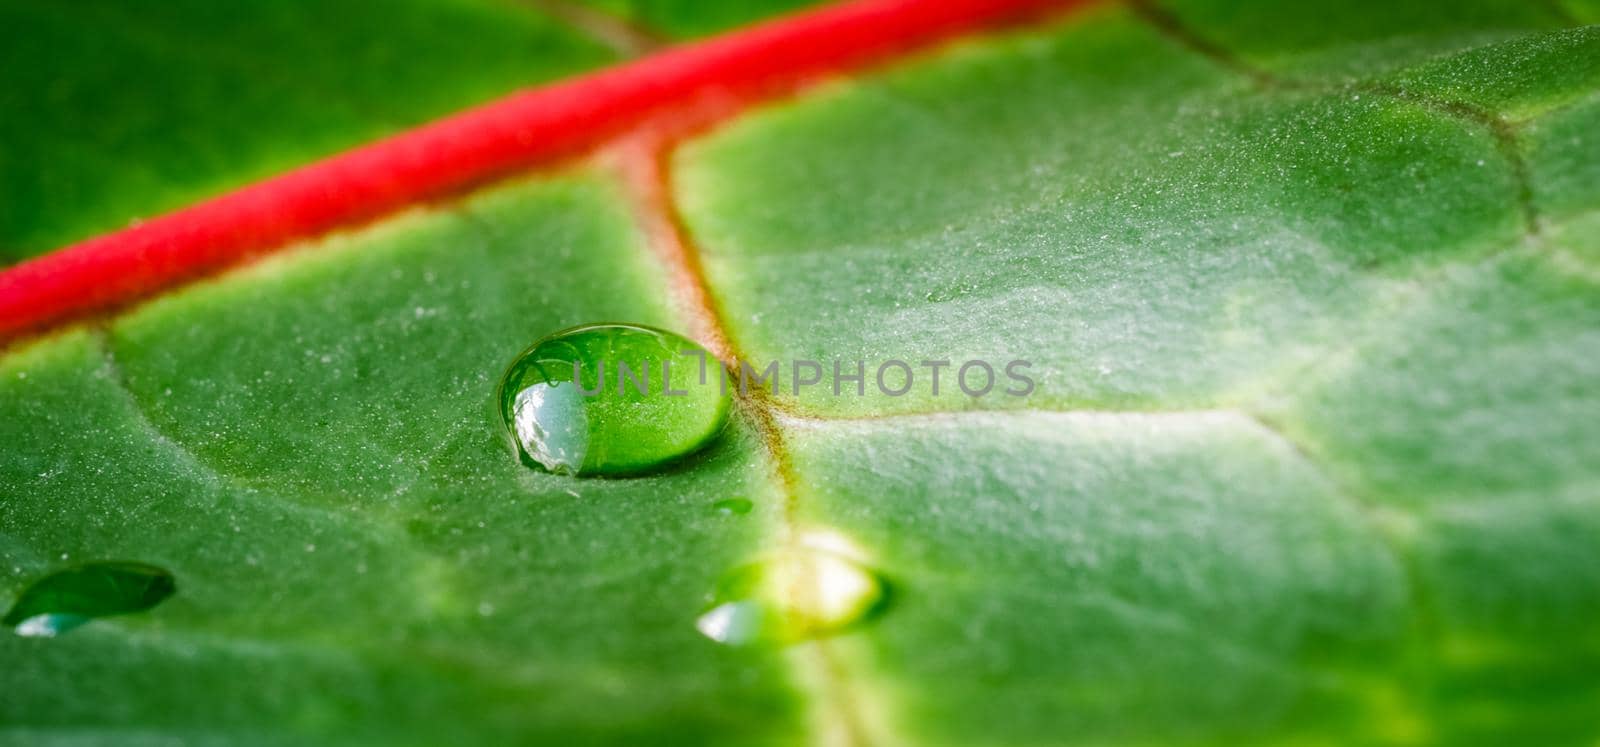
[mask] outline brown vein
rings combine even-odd
[[[531,6],[581,32],[625,57],[639,57],[658,51],[670,43],[665,37],[653,30],[630,20],[568,0],[528,0]]]
[[[646,129],[619,145],[608,159],[619,173],[649,247],[668,271],[670,291],[683,317],[689,320],[691,335],[707,347],[736,378],[742,355],[730,332],[725,312],[712,294],[700,255],[674,201],[670,175],[670,157],[678,138],[661,129]],[[738,411],[753,428],[769,457],[782,498],[779,544],[794,547],[799,541],[799,485],[792,459],[771,394],[758,386],[746,388],[731,386]],[[819,697],[827,701],[836,729],[816,735],[827,740],[835,734],[845,747],[869,747],[857,699],[848,695],[849,675],[836,650],[823,638],[807,643],[796,652],[810,659],[820,677]]]
[[[1336,94],[1363,93],[1408,103],[1483,129],[1490,135],[1497,153],[1507,164],[1513,180],[1513,199],[1520,215],[1525,237],[1536,238],[1541,234],[1542,222],[1533,195],[1530,170],[1516,136],[1517,124],[1494,112],[1463,101],[1443,98],[1378,81],[1329,82],[1281,76],[1246,60],[1227,48],[1207,38],[1176,15],[1153,0],[1126,0],[1134,13],[1163,36],[1217,65],[1248,79],[1260,90]]]
[[[1423,581],[1424,576],[1418,560],[1395,534],[1380,512],[1380,507],[1362,495],[1360,490],[1327,466],[1327,460],[1319,456],[1314,448],[1302,439],[1291,434],[1285,426],[1259,413],[1240,410],[1239,414],[1269,438],[1284,446],[1294,457],[1322,478],[1334,494],[1352,508],[1368,527],[1374,537],[1389,553],[1403,575],[1408,603],[1413,615],[1411,621],[1416,635],[1427,642],[1440,640],[1441,622],[1437,604]],[[1425,659],[1420,665],[1428,666]]]

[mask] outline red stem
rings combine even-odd
[[[626,65],[522,92],[113,233],[86,240],[0,272],[0,339],[130,302],[293,241],[359,223],[419,201],[450,195],[530,166],[582,153],[681,103],[707,96],[730,97],[746,104],[820,76],[850,69],[967,31],[1019,21],[1078,4],[1082,0],[855,0],[769,22],[707,41],[671,49]]]

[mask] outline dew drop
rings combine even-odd
[[[746,515],[752,510],[753,504],[750,500],[742,498],[732,498],[717,501],[713,504],[713,508],[718,514],[725,515]]]
[[[164,569],[143,563],[111,561],[89,563],[58,571],[39,579],[25,589],[1,622],[19,635],[33,637],[52,637],[69,631],[97,618],[143,611],[152,608],[176,592],[175,578]]]
[[[717,359],[691,341],[673,333],[637,325],[599,324],[566,329],[540,340],[518,357],[504,375],[498,394],[500,413],[523,462],[559,475],[632,475],[658,468],[706,446],[725,426],[731,405],[730,395],[722,388]]]
[[[887,596],[883,579],[843,551],[836,535],[810,535],[797,545],[767,558],[729,571],[718,584],[711,607],[696,620],[696,628],[711,640],[728,645],[783,644],[833,634],[870,617],[882,608]]]

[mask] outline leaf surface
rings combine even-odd
[[[641,33],[660,46],[683,36],[707,34],[797,7],[795,2],[746,2],[708,6],[656,2],[616,7],[603,3],[593,18],[558,11],[568,3],[533,0],[361,0],[331,6],[308,0],[277,0],[235,7],[197,0],[139,4],[98,0],[63,5],[39,0],[17,0],[0,5],[0,106],[10,113],[0,123],[0,264],[6,264],[180,207],[532,85],[583,72],[643,50],[620,48],[610,32],[621,16],[635,16]]]
[[[1187,2],[1099,8],[1013,33],[967,40],[746,114],[675,151],[668,188],[716,313],[710,319],[681,293],[687,269],[655,243],[652,216],[605,159],[523,179],[302,246],[100,322],[60,331],[0,357],[0,590],[14,594],[54,568],[99,559],[131,559],[171,570],[180,592],[152,611],[96,621],[52,641],[0,636],[0,741],[21,744],[581,743],[786,744],[1590,744],[1600,676],[1600,106],[1596,27],[1570,28],[1584,4],[1375,4],[1366,10]],[[494,411],[497,379],[521,349],[552,331],[593,322],[629,322],[688,332],[710,323],[746,361],[864,361],[866,394],[794,388],[785,366],[777,394],[749,400],[713,447],[658,474],[617,480],[545,475],[517,462]],[[722,575],[810,535],[845,543],[888,590],[881,611],[831,636],[786,646],[721,646],[695,631]],[[967,359],[1030,361],[1030,395],[965,396],[949,376]],[[874,369],[889,358],[908,362],[919,384],[902,397],[879,391]],[[940,395],[925,387],[926,360],[951,360]]]

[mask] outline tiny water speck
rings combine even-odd
[[[749,513],[753,509],[753,504],[750,500],[742,498],[730,498],[715,502],[713,505],[714,510],[719,514],[724,515],[744,515]]]

